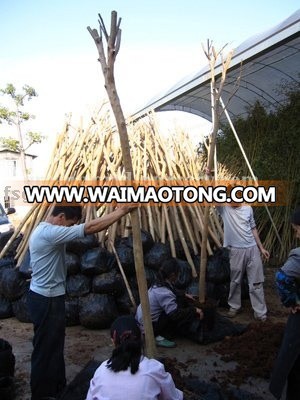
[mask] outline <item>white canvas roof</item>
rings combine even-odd
[[[300,20],[300,9],[288,18],[270,30],[254,36],[244,42],[235,49],[222,94],[222,98],[225,104],[234,91],[234,86],[239,75],[241,75],[240,84],[237,91],[231,99],[227,107],[230,117],[234,118],[238,116],[247,116],[247,108],[258,100],[270,111],[284,100],[284,94],[279,90],[282,85],[292,85],[299,82],[300,52],[300,36],[299,32]],[[211,121],[210,76],[209,66],[206,66],[197,73],[184,78],[164,94],[157,96],[132,116],[133,120],[140,118],[152,110],[157,111],[175,110],[184,111],[198,115]],[[220,76],[221,68],[220,63],[216,68],[216,77]]]

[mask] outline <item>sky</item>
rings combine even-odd
[[[4,88],[7,83],[12,83],[20,90],[25,83],[34,87],[39,96],[28,103],[26,109],[36,116],[35,120],[23,127],[38,131],[49,138],[33,150],[46,162],[47,156],[57,134],[61,131],[66,115],[72,113],[75,126],[81,116],[89,117],[97,107],[107,97],[104,87],[104,81],[95,44],[86,27],[98,28],[98,12],[102,15],[108,30],[110,26],[111,11],[115,10],[122,19],[121,25],[122,33],[121,47],[115,65],[115,76],[117,89],[125,115],[129,115],[140,109],[159,93],[167,90],[187,75],[205,66],[206,62],[201,45],[208,39],[212,40],[218,50],[226,44],[229,49],[234,48],[250,37],[271,28],[289,16],[299,8],[299,2],[295,0],[254,0],[250,1],[224,0],[207,1],[199,0],[154,0],[148,1],[118,0],[0,0],[0,88]],[[176,119],[174,112],[163,113],[164,123],[167,125]],[[191,126],[199,124],[206,130],[208,125],[189,115]],[[8,132],[3,123],[0,127],[0,135]],[[5,100],[0,96],[0,106]]]

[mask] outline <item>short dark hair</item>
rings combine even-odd
[[[80,206],[60,206],[56,205],[53,209],[51,214],[52,216],[56,216],[60,214],[60,213],[64,213],[67,220],[72,220],[76,218],[79,221],[82,217],[82,207]]]
[[[173,274],[178,274],[179,272],[179,266],[175,258],[171,258],[169,259],[164,261],[161,266],[159,270],[160,275],[161,273],[162,278],[167,279]]]

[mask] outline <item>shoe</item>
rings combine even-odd
[[[169,348],[173,348],[176,347],[176,343],[172,341],[170,341],[165,338],[161,336],[157,336],[155,339],[156,345],[159,347]]]
[[[236,317],[237,314],[241,313],[241,308],[238,309],[230,308],[227,314],[228,319],[229,318],[233,318]]]
[[[262,322],[266,322],[267,320],[267,315],[263,315],[259,317],[255,314],[254,315],[255,320]]]

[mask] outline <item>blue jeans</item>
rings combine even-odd
[[[45,297],[30,290],[28,296],[28,306],[30,314],[34,326],[33,349],[31,360],[31,378],[30,382],[32,395],[32,400],[41,400],[47,397],[55,397],[62,391],[66,384],[64,354],[65,328],[65,296],[49,297]]]

